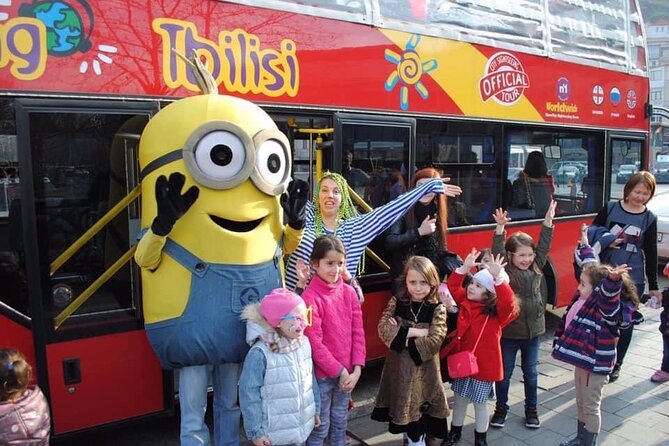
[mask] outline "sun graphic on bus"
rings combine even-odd
[[[389,74],[384,84],[385,90],[389,92],[393,90],[398,83],[401,83],[400,92],[400,106],[402,110],[407,110],[409,106],[409,86],[413,86],[420,96],[424,99],[429,98],[429,93],[426,87],[421,80],[423,74],[436,70],[438,66],[437,60],[433,59],[423,62],[418,54],[415,50],[420,40],[420,36],[414,35],[407,42],[403,54],[398,54],[390,49],[386,49],[384,56],[387,61],[396,65],[396,69]]]

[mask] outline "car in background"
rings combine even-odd
[[[572,184],[578,182],[581,177],[581,172],[579,168],[573,165],[562,165],[557,169],[551,171],[554,181],[557,186],[563,185],[567,185],[571,182]]]
[[[623,164],[619,166],[618,171],[616,175],[616,184],[625,184],[630,177],[637,171],[635,164]]]
[[[658,183],[669,183],[669,161],[656,161],[653,171],[655,178]]]
[[[648,203],[648,207],[657,217],[657,239],[658,259],[661,268],[669,259],[669,192],[663,192],[654,196],[652,200]]]

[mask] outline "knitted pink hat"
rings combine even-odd
[[[301,304],[305,305],[303,299],[298,295],[284,288],[275,288],[261,300],[259,311],[263,318],[273,327],[279,326],[283,317],[290,313],[295,307]]]

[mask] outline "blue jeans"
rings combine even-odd
[[[661,370],[662,370],[669,373],[669,336],[662,335],[663,343],[663,356],[661,366]]]
[[[321,424],[319,427],[315,427],[306,442],[306,446],[322,446],[329,433],[329,446],[344,446],[347,426],[348,414],[348,408],[350,397],[350,393],[343,392],[338,386],[339,380],[338,378],[319,379],[318,382],[321,404],[320,414]]]
[[[240,409],[238,403],[238,391],[237,386],[241,369],[240,364],[232,363],[228,363],[215,366],[209,365],[182,367],[179,371],[179,394],[181,410],[181,425],[180,440],[182,446],[211,446],[209,430],[204,419],[207,406],[207,394],[210,376],[211,377],[214,394],[214,442],[215,446],[236,445],[240,444]]]
[[[525,408],[537,408],[537,393],[538,381],[537,366],[540,341],[540,336],[530,339],[515,339],[501,338],[501,348],[504,372],[504,379],[495,384],[496,394],[497,399],[496,408],[508,411],[508,397],[511,377],[514,369],[517,351],[521,350],[521,367],[523,374],[525,397]]]

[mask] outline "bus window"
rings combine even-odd
[[[15,220],[9,218],[11,212],[13,216],[20,211],[18,198],[21,185],[18,167],[18,159],[13,101],[3,100],[0,103],[0,311],[3,307],[11,314],[12,309],[20,314],[26,316],[30,314],[25,266],[25,255],[20,236],[21,232]]]
[[[60,112],[34,111],[29,114],[29,123],[34,171],[42,178],[49,178],[36,186],[35,193],[38,238],[41,254],[53,268],[53,262],[132,190],[137,183],[136,163],[139,137],[148,120],[148,115],[90,112]],[[84,244],[50,276],[50,307],[55,317],[116,262],[133,244],[139,228],[137,203],[133,203],[104,226],[100,231]],[[139,318],[138,276],[135,265],[128,262],[107,280],[74,314],[67,323],[73,324],[79,316],[104,313],[107,320],[112,312],[121,317]]]
[[[494,135],[496,131],[501,131],[501,126],[495,124],[453,121],[419,120],[417,126],[417,139],[416,160],[419,167],[433,166],[441,170],[444,175],[451,178],[451,183],[461,186],[463,190],[461,197],[448,199],[450,227],[491,222],[493,212],[499,201],[500,182],[497,173]]]
[[[368,205],[374,208],[384,204],[406,191],[408,182],[417,168],[410,162],[408,148],[411,142],[413,130],[413,121],[407,120],[396,122],[382,119],[360,122],[360,118],[356,117],[357,122],[341,119],[342,166],[341,171],[349,184]],[[378,237],[369,245],[370,249],[382,259],[389,259],[390,255],[385,249],[382,237]],[[384,272],[384,268],[367,256],[365,263],[365,274]]]
[[[631,175],[637,171],[640,164],[642,147],[642,141],[618,138],[611,138],[611,166],[610,177],[611,191],[610,195],[612,199],[622,199],[624,186]]]
[[[506,153],[509,160],[506,167],[505,197],[509,215],[515,220],[543,218],[551,197],[558,202],[557,216],[574,215],[589,212],[595,212],[601,205],[603,185],[603,159],[604,137],[603,133],[570,131],[562,129],[552,131],[547,129],[535,130],[514,130],[507,134],[507,142]],[[525,183],[517,184],[517,190],[527,190],[531,198],[528,205],[514,197],[514,183],[523,181],[521,172],[529,170],[526,188],[519,187]],[[535,152],[539,154],[530,156]]]

